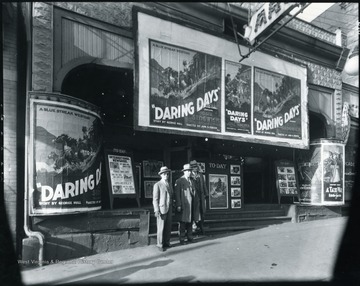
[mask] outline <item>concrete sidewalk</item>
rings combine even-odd
[[[212,235],[197,238],[194,244],[180,245],[175,237],[172,242],[173,247],[164,252],[160,252],[154,245],[100,254],[67,261],[48,261],[49,265],[32,269],[22,269],[22,280],[25,285],[43,284],[50,285],[73,283],[118,283],[193,282],[248,282],[295,281],[330,281],[337,253],[347,221],[346,217],[299,223],[286,223],[267,227],[251,231]]]

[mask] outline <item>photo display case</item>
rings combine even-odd
[[[205,178],[209,193],[209,197],[208,206],[209,210],[228,210],[239,209],[242,207],[243,197],[243,170],[242,166],[240,162],[218,161],[209,161],[205,163]]]

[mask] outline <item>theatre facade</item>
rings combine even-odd
[[[6,211],[19,217],[11,226],[16,237],[18,254],[24,259],[36,257],[41,261],[52,259],[65,259],[148,244],[154,231],[152,203],[152,186],[159,179],[158,172],[161,166],[170,167],[172,184],[181,174],[182,166],[192,160],[198,161],[209,190],[205,225],[209,229],[243,229],[260,225],[288,221],[299,222],[318,217],[342,216],[343,208],[351,198],[351,187],[355,173],[356,134],[358,127],[358,115],[351,114],[349,101],[358,95],[358,88],[342,84],[342,72],[349,52],[334,34],[297,19],[291,21],[255,51],[249,52],[253,47],[237,37],[233,29],[247,24],[249,10],[235,6],[230,13],[222,3],[215,6],[209,3],[144,3],[118,2],[100,3],[35,2],[18,5],[23,22],[21,34],[27,48],[20,49],[27,63],[22,75],[23,93],[19,99],[26,124],[16,131],[25,133],[22,171],[14,174],[24,182],[16,190],[17,200],[24,203]]]

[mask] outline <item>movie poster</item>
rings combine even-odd
[[[323,144],[322,158],[323,160],[323,199],[325,203],[330,202],[330,203],[343,202],[344,200],[344,146],[339,144]]]
[[[102,126],[102,122],[98,114],[75,105],[47,100],[31,100],[30,138],[32,150],[29,161],[30,173],[29,186],[30,192],[29,197],[31,214],[57,214],[95,210],[101,209],[101,170]]]
[[[228,207],[228,176],[226,175],[214,174],[209,174],[209,199],[210,209],[227,209]]]
[[[251,66],[241,64],[228,61],[225,61],[225,130],[231,132],[246,133],[251,134]]]
[[[259,135],[272,136],[293,139],[301,139],[302,135],[301,106],[301,81],[299,79],[258,68],[255,68],[254,89],[254,134]]]
[[[114,195],[125,194],[136,194],[135,186],[135,182],[133,172],[131,157],[127,156],[122,156],[118,155],[108,154],[109,172],[110,180],[111,182],[112,192]]]
[[[311,145],[309,150],[304,150],[298,151],[298,163],[297,163],[299,186],[299,197],[300,203],[309,204],[321,204],[322,175],[321,150],[321,145]]]
[[[221,132],[221,58],[203,53],[150,40],[150,125],[163,126],[206,131]]]

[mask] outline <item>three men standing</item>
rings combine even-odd
[[[172,220],[172,210],[173,194],[173,190],[171,185],[169,181],[170,171],[172,171],[165,166],[161,168],[158,174],[161,176],[161,180],[154,185],[153,190],[153,204],[155,215],[157,219],[157,246],[160,251],[164,251],[166,247],[167,248],[171,247],[170,243]]]

